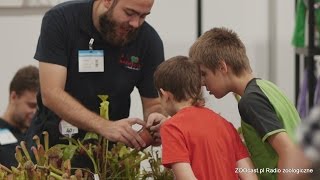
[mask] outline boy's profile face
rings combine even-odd
[[[209,94],[213,95],[217,98],[219,99],[223,97],[228,93],[225,81],[225,76],[222,72],[222,71],[218,69],[213,73],[214,72],[203,65],[200,65],[201,77],[202,85],[206,86],[207,91],[209,91]]]

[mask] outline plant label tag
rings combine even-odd
[[[62,135],[70,137],[74,134],[77,134],[78,132],[78,128],[67,122],[63,120],[61,120],[59,124],[59,130]]]
[[[94,174],[94,180],[99,180],[99,175],[98,174]]]
[[[18,142],[16,138],[9,129],[0,129],[0,144],[3,145],[11,144],[16,143]]]
[[[78,55],[79,72],[104,72],[104,51],[102,50],[79,50]]]

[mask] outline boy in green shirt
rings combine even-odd
[[[213,28],[202,35],[192,46],[189,53],[192,60],[198,63],[202,72],[202,80],[208,91],[217,98],[221,98],[230,92],[238,93],[241,97],[238,107],[242,119],[241,124],[242,132],[252,159],[256,167],[261,172],[258,175],[260,180],[289,179],[291,180],[295,178],[300,179],[299,174],[289,172],[291,168],[298,169],[307,167],[308,163],[305,159],[302,152],[295,143],[295,130],[301,120],[294,106],[278,87],[271,82],[254,77],[249,62],[244,45],[236,33],[225,28]]]

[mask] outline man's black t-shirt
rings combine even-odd
[[[99,108],[100,102],[98,95],[109,95],[109,118],[112,120],[118,120],[129,116],[130,102],[130,95],[134,88],[137,87],[141,96],[149,98],[153,98],[157,97],[157,92],[153,83],[153,73],[157,66],[164,60],[163,45],[159,36],[155,30],[145,21],[140,29],[136,39],[123,47],[115,47],[104,41],[99,33],[93,25],[92,14],[93,0],[82,0],[63,3],[53,8],[46,13],[43,19],[41,31],[36,52],[34,58],[41,62],[46,62],[67,67],[67,76],[65,90],[87,108],[92,111],[99,113]],[[35,118],[28,132],[28,140],[35,134],[40,135],[43,130],[49,131],[50,139],[50,145],[57,144],[61,136],[58,130],[58,123],[62,120],[41,103],[41,94],[38,95],[38,104],[39,108]],[[89,42],[92,37],[94,39],[93,50],[103,50],[104,54],[104,72],[79,72],[78,56],[79,50],[89,50]],[[82,137],[85,132],[81,130],[80,131],[77,137]]]
[[[0,129],[7,129],[14,135],[18,142],[16,143],[8,144],[4,145],[0,145],[0,163],[10,169],[11,167],[12,166],[17,167],[18,163],[16,159],[15,158],[15,148],[20,142],[20,141],[24,140],[25,133],[23,133],[18,129],[14,127],[7,123],[4,119],[0,118]]]

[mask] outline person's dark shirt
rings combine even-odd
[[[132,91],[136,87],[142,97],[151,98],[156,98],[158,95],[153,83],[153,75],[154,71],[159,64],[164,61],[163,43],[158,34],[147,22],[144,22],[140,29],[136,39],[123,47],[115,47],[105,41],[94,26],[92,18],[93,0],[80,0],[78,1],[69,1],[58,5],[47,12],[43,18],[41,30],[36,52],[34,58],[41,62],[56,64],[67,68],[67,77],[65,87],[65,91],[73,97],[88,109],[99,114],[100,99],[97,95],[108,95],[109,107],[109,116],[110,120],[117,120],[129,117],[131,100],[130,97]],[[48,130],[50,139],[50,146],[64,142],[59,138],[63,137],[59,131],[59,123],[61,118],[43,104],[40,92],[37,98],[39,108],[34,119],[27,133],[27,139],[32,141],[32,137],[36,134],[41,138],[41,133]],[[93,50],[103,50],[104,54],[104,72],[79,72],[79,50],[88,50],[90,38],[94,38]],[[73,136],[75,139],[83,137],[87,133],[79,128],[79,133]]]
[[[0,118],[0,129],[8,129],[15,137],[18,141],[17,143],[8,144],[4,145],[0,145],[0,163],[5,166],[9,168],[12,166],[17,167],[18,163],[16,159],[15,158],[15,148],[20,142],[20,141],[24,140],[25,134],[26,133],[22,133],[19,129],[14,127],[7,123],[4,119]]]

